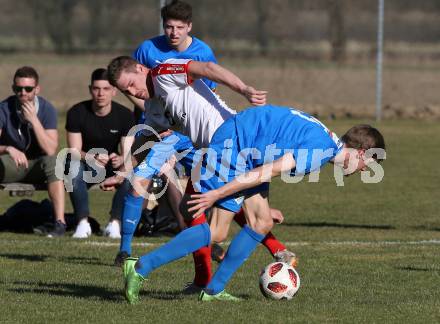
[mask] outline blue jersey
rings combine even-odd
[[[219,188],[241,175],[264,164],[270,163],[289,153],[293,154],[296,163],[295,169],[290,171],[292,175],[302,175],[318,170],[340,152],[343,146],[342,142],[320,122],[315,118],[303,112],[291,108],[266,105],[261,107],[249,108],[225,121],[217,130],[211,140],[208,153],[204,157],[198,180],[194,181],[195,188],[203,192]],[[224,198],[216,202],[218,206],[234,212],[238,212],[245,196],[268,190],[269,181],[257,186]]]
[[[186,50],[181,52],[177,51],[169,46],[167,39],[165,35],[161,35],[145,41],[134,51],[133,56],[135,59],[149,68],[153,68],[168,59],[174,58],[177,59],[190,59],[205,62],[217,62],[213,52],[207,44],[193,36],[192,36],[192,42]],[[206,79],[202,79],[212,90],[217,86],[213,81]]]
[[[326,163],[336,155],[342,148],[342,143],[336,135],[330,131],[317,119],[301,111],[286,107],[279,107],[269,105],[265,106],[248,109],[236,115],[235,119],[239,149],[250,148],[254,150],[254,154],[247,156],[247,169],[251,169],[273,161],[279,158],[288,152],[292,153],[296,162],[295,174],[305,174],[320,169],[322,165]]]

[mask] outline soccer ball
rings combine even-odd
[[[286,299],[290,300],[297,292],[300,286],[300,278],[296,270],[291,266],[282,262],[274,262],[265,267],[260,274],[259,286],[261,291],[266,298],[275,299],[275,300]]]

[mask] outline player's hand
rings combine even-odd
[[[99,166],[105,167],[109,161],[109,156],[106,154],[98,154],[98,153],[94,155],[94,158],[96,162]]]
[[[220,197],[217,191],[216,190],[212,190],[202,194],[197,194],[191,195],[191,199],[186,203],[189,205],[194,205],[187,210],[190,212],[194,212],[193,217],[195,218],[201,215],[204,211],[213,206],[213,205]]]
[[[266,104],[267,92],[268,91],[257,90],[254,88],[250,86],[246,86],[244,90],[243,94],[248,100],[251,104],[257,106]]]
[[[124,178],[117,175],[115,175],[104,180],[100,185],[101,190],[106,191],[113,191],[123,182]]]
[[[270,210],[270,214],[272,218],[274,223],[276,224],[280,224],[284,221],[284,217],[281,211],[277,209],[271,208]]]
[[[34,121],[38,119],[36,109],[33,102],[31,102],[27,101],[22,104],[22,111],[24,119],[28,121],[32,124]]]
[[[24,167],[26,170],[28,167],[28,160],[25,154],[19,150],[14,147],[10,146],[9,145],[6,149],[6,151],[14,162],[17,168]]]
[[[160,138],[163,138],[168,136],[172,134],[173,132],[173,131],[169,129],[160,133],[159,134]]]
[[[115,169],[119,169],[122,165],[124,161],[123,157],[115,153],[111,153],[109,156],[109,159],[114,170]]]

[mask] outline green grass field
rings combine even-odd
[[[383,165],[385,172],[384,180],[378,184],[362,184],[359,175],[345,179],[345,187],[336,187],[331,167],[324,168],[319,183],[310,183],[305,180],[298,184],[286,184],[276,179],[271,187],[271,204],[284,212],[285,223],[274,228],[274,233],[300,256],[299,271],[302,283],[299,293],[293,300],[278,302],[265,300],[258,288],[259,270],[271,261],[270,256],[262,246],[256,252],[236,274],[228,288],[231,293],[244,297],[245,301],[233,304],[216,302],[209,304],[198,302],[196,296],[184,296],[180,292],[184,284],[192,279],[192,257],[187,257],[153,272],[144,285],[139,306],[129,306],[122,296],[123,283],[120,269],[111,266],[118,247],[118,242],[95,236],[83,242],[66,237],[59,239],[48,239],[32,235],[0,233],[0,322],[11,323],[131,322],[238,323],[242,322],[265,323],[285,323],[292,322],[315,323],[327,322],[352,323],[440,323],[440,221],[438,200],[440,176],[436,165],[440,152],[440,124],[435,122],[409,121],[384,121],[379,127],[384,133],[387,144],[387,159]],[[103,226],[106,222],[111,194],[91,191],[92,210]],[[134,254],[143,254],[169,238],[135,239]],[[352,124],[353,120],[339,120],[325,123],[340,135]],[[0,203],[1,213],[15,201],[2,191]],[[43,199],[45,193],[37,193],[33,199]]]

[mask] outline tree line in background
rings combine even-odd
[[[336,61],[345,60],[347,53],[347,42],[352,41],[369,44],[372,51],[375,46],[377,23],[377,1],[343,0],[185,0],[193,5],[194,13],[194,26],[193,33],[211,44],[217,52],[241,54],[256,53],[264,56],[273,54],[290,56],[303,54],[310,48],[303,44],[328,44],[330,59]],[[69,53],[130,50],[143,39],[157,35],[159,28],[159,0],[132,0],[128,1],[110,0],[0,0],[2,9],[0,23],[0,51],[18,51],[22,50],[45,51],[54,51],[62,54]],[[413,43],[436,43],[440,37],[440,0],[385,0],[385,39],[389,41]]]

